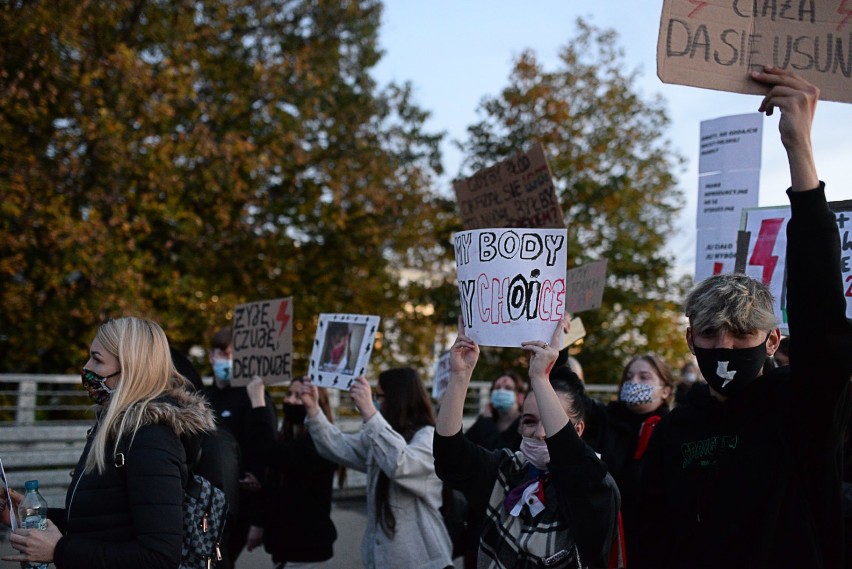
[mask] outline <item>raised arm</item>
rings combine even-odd
[[[441,401],[436,424],[436,432],[443,436],[452,436],[462,431],[463,406],[473,371],[478,360],[480,350],[478,344],[470,338],[464,335],[460,326],[459,334],[451,349],[450,372],[450,378],[449,383]]]
[[[361,433],[353,434],[343,434],[338,427],[329,422],[321,410],[318,403],[318,388],[307,381],[301,388],[302,401],[305,405],[307,417],[305,424],[308,428],[309,432],[319,454],[326,459],[363,472],[366,471],[366,461],[367,449],[362,440]]]
[[[567,323],[564,319],[556,327],[549,343],[540,341],[528,341],[522,343],[522,348],[530,352],[529,375],[532,389],[536,396],[540,415],[546,436],[550,437],[557,433],[570,422],[562,403],[550,383],[549,374],[555,363],[559,352],[559,345],[562,332]]]
[[[752,72],[752,78],[772,87],[761,103],[759,111],[771,116],[776,106],[781,112],[779,127],[781,139],[787,153],[791,176],[791,189],[795,192],[814,190],[820,185],[813,154],[810,134],[820,90],[794,73],[771,66],[766,66],[763,72]]]

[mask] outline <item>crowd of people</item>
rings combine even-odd
[[[793,73],[769,67],[751,76],[769,88],[759,110],[768,114],[781,110],[779,127],[791,174],[787,261],[788,323],[792,340],[781,337],[768,287],[744,274],[715,275],[697,284],[685,300],[686,342],[695,359],[682,367],[679,378],[656,354],[638,353],[627,362],[619,380],[617,399],[604,404],[587,395],[578,362],[557,348],[569,319],[556,325],[551,339],[522,342],[529,361],[525,375],[510,369],[493,380],[487,404],[467,432],[462,432],[464,404],[481,348],[460,330],[451,350],[450,380],[436,412],[416,370],[406,367],[383,370],[373,388],[365,377],[356,377],[348,392],[363,422],[359,432],[345,434],[334,423],[327,392],[301,377],[292,381],[283,400],[281,421],[260,377],[243,387],[231,386],[231,329],[217,331],[209,345],[213,384],[205,388],[188,360],[170,351],[166,335],[156,323],[131,316],[106,322],[96,333],[81,378],[98,411],[62,509],[51,509],[45,531],[16,530],[9,540],[18,553],[5,560],[52,563],[62,568],[179,567],[181,556],[183,490],[193,456],[213,462],[231,506],[218,567],[231,568],[243,549],[266,548],[277,568],[320,567],[335,555],[336,529],[331,517],[333,484],[351,469],[366,473],[366,521],[359,555],[364,568],[452,568],[454,544],[447,520],[447,497],[458,491],[465,499],[464,566],[484,568],[665,568],[772,567],[844,568],[852,562],[849,413],[852,402],[852,324],[847,320],[840,276],[838,232],[814,164],[810,133],[819,90]],[[11,505],[2,497],[2,521],[7,524],[22,495],[11,490]]]

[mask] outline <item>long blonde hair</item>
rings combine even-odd
[[[95,469],[100,473],[104,472],[108,458],[110,462],[117,451],[119,442],[124,435],[135,432],[140,426],[148,404],[154,399],[185,382],[174,367],[165,333],[157,323],[150,320],[133,317],[125,317],[105,322],[97,331],[96,338],[110,354],[117,358],[121,373],[116,387],[104,409],[100,413],[98,427],[85,464],[85,471],[90,472]],[[107,456],[107,443],[113,441],[112,455]]]

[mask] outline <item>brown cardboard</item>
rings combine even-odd
[[[852,1],[838,0],[664,0],[657,50],[657,70],[659,78],[664,82],[749,94],[766,94],[768,88],[750,79],[748,75],[752,69],[760,70],[767,64],[794,71],[820,88],[822,100],[852,102]]]
[[[454,181],[453,186],[465,230],[492,228],[528,228],[565,229],[563,214],[556,194],[551,172],[541,144],[536,142],[527,150],[479,171],[471,177]]]
[[[606,282],[607,259],[590,263],[568,270],[566,276],[565,310],[572,315],[584,311],[599,308],[602,303],[602,297]]]
[[[234,312],[233,329],[233,386],[244,386],[256,375],[261,376],[265,384],[273,384],[291,380],[293,303],[291,298],[281,298],[237,305]]]

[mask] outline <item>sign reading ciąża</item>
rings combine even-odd
[[[657,49],[657,70],[659,78],[664,82],[749,94],[765,94],[769,88],[750,79],[749,72],[769,65],[794,71],[820,88],[820,99],[852,103],[852,2],[847,0],[664,0]]]

